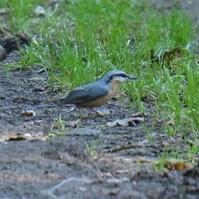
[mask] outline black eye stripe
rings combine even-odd
[[[123,73],[114,73],[116,74],[112,73],[114,74],[106,74],[108,75],[103,77],[103,81],[107,82],[105,83],[110,83],[114,78],[115,76],[115,78],[119,77],[128,78],[129,76],[127,74]]]
[[[127,77],[127,75],[125,74],[120,74],[121,77]]]
[[[126,74],[122,73],[121,74],[117,74],[112,76],[111,78],[118,77],[122,77],[126,78],[128,76]]]

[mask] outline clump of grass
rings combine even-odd
[[[56,120],[55,118],[55,120],[49,133],[48,132],[48,137],[63,136],[65,132],[66,131],[64,122],[61,117],[60,115]]]
[[[9,28],[16,31],[16,30],[21,31],[27,31],[33,24],[32,17],[34,17],[34,11],[36,7],[36,6],[41,5],[43,1],[41,0],[33,0],[35,1],[29,0],[2,0],[3,7],[4,6],[9,8],[9,17],[8,15]]]
[[[144,99],[151,96],[157,109],[156,116],[164,120],[167,121],[166,130],[170,135],[175,135],[177,132],[189,134],[188,128],[193,130],[191,131],[196,131],[199,127],[197,120],[199,107],[196,102],[198,99],[197,85],[199,85],[197,80],[194,75],[198,76],[198,71],[193,57],[188,50],[180,56],[176,56],[169,64],[159,60],[159,62],[152,62],[150,55],[151,50],[157,51],[162,53],[168,49],[178,48],[183,50],[187,48],[191,40],[193,35],[191,22],[188,17],[185,17],[180,11],[172,11],[170,14],[157,16],[158,13],[145,13],[143,19],[145,23],[141,27],[136,33],[140,43],[139,50],[134,54],[139,64],[134,67],[139,67],[139,71],[144,78],[136,84],[129,87],[136,92],[132,92],[132,97],[140,103]]]
[[[93,158],[97,157],[97,150],[98,140],[95,140],[90,143],[84,143],[86,144],[86,148],[89,155]]]
[[[195,158],[199,151],[198,143],[198,139],[197,142],[193,142],[187,143],[186,147],[186,151],[181,152],[183,151],[180,149],[164,149],[164,152],[161,153],[158,161],[156,163],[155,161],[154,168],[155,170],[159,170],[161,171],[166,169],[173,170],[184,170],[191,167],[196,164],[197,164],[197,158]]]
[[[119,2],[105,1],[100,2],[92,0],[92,1],[87,0],[85,1],[80,1],[67,5],[67,12],[66,18],[70,18],[72,25],[65,23],[65,20],[62,21],[62,28],[54,34],[48,34],[44,31],[44,39],[42,43],[46,48],[41,55],[45,65],[46,60],[48,60],[50,68],[54,70],[60,69],[59,77],[58,77],[51,74],[52,79],[60,80],[60,83],[64,82],[74,86],[92,79],[104,72],[119,65],[121,67],[127,63],[129,63],[128,52],[126,44],[128,34],[127,27],[128,23],[125,23],[127,13],[129,12],[129,2],[123,3]],[[57,28],[52,25],[51,28]],[[53,21],[50,22],[53,24]]]

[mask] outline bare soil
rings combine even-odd
[[[101,117],[94,114],[89,110],[84,110],[81,118],[78,111],[68,113],[69,107],[48,101],[57,94],[47,86],[47,74],[38,66],[34,66],[30,69],[24,70],[13,70],[9,71],[5,68],[4,63],[15,63],[19,56],[17,50],[12,50],[5,61],[0,63],[0,198],[29,198],[45,199],[50,198],[78,198],[95,199],[109,198],[134,199],[162,198],[166,199],[177,198],[199,199],[199,166],[176,170],[154,171],[154,165],[164,151],[178,150],[183,152],[187,146],[180,136],[170,137],[161,131],[161,126],[153,117],[153,110],[149,102],[145,105],[148,107],[148,115],[136,115],[136,110],[129,106],[128,100],[125,96],[117,101],[113,101],[105,106],[112,113]],[[184,0],[179,3],[176,1],[150,0],[157,9],[167,10],[177,6],[190,14],[196,24],[199,22],[198,10],[199,6],[199,1],[188,1]],[[113,127],[107,126],[107,122],[112,122],[118,119],[130,118],[131,116],[144,118],[144,121],[138,121],[127,126],[117,126]],[[62,129],[56,125],[56,121],[60,118],[69,126]],[[49,137],[49,133],[61,132],[61,136]],[[198,42],[196,42],[195,48],[197,53]],[[28,110],[34,111],[32,117]],[[71,127],[76,121],[78,126]]]

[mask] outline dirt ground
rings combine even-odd
[[[128,101],[120,100],[111,102],[105,106],[112,113],[102,117],[93,115],[89,110],[83,110],[83,117],[79,120],[78,112],[67,113],[69,108],[49,101],[56,93],[47,87],[47,74],[39,66],[35,66],[30,69],[24,70],[16,70],[9,71],[4,67],[4,63],[15,63],[19,56],[17,51],[12,50],[5,61],[0,62],[0,199],[12,198],[35,199],[58,198],[62,199],[69,198],[79,199],[80,198],[90,199],[115,198],[128,199],[133,198],[137,199],[160,198],[164,199],[181,198],[195,199],[199,198],[199,165],[192,168],[188,168],[181,171],[172,170],[159,172],[154,170],[154,162],[158,160],[162,151],[176,149],[183,152],[186,146],[183,140],[177,136],[171,138],[162,132],[160,127],[154,119],[152,115],[152,110],[149,105],[148,115],[138,115],[136,110],[128,106]],[[151,0],[152,4],[158,9],[168,10],[174,7],[185,10],[189,13],[197,26],[199,23],[199,17],[198,13],[199,1],[192,1],[182,0],[177,6],[177,1]],[[139,118],[126,127],[106,125],[108,122],[112,122],[118,119],[131,118]],[[69,125],[60,131],[60,122],[56,122],[60,118]],[[57,131],[62,133],[62,136],[48,136],[49,132],[54,133]],[[198,42],[194,46],[197,53],[198,46]],[[35,111],[30,113],[28,110]],[[77,125],[76,128],[71,127]]]

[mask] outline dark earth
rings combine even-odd
[[[29,199],[34,198],[42,199],[51,198],[73,198],[100,199],[104,198],[139,199],[158,198],[167,199],[178,198],[199,199],[199,165],[192,166],[184,165],[185,168],[176,169],[170,167],[166,170],[155,170],[154,166],[160,158],[162,152],[175,150],[182,151],[187,147],[181,137],[170,137],[161,131],[160,125],[153,117],[153,110],[148,103],[148,115],[143,115],[130,106],[126,95],[104,106],[106,110],[110,110],[110,114],[100,116],[88,110],[68,112],[69,108],[49,101],[58,93],[47,86],[47,73],[38,66],[34,66],[30,69],[22,70],[6,70],[4,63],[16,63],[19,57],[18,50],[14,48],[9,51],[7,58],[0,63],[0,187],[0,199],[15,198]],[[152,5],[156,8],[162,10],[169,10],[173,8],[184,9],[192,18],[195,25],[199,26],[199,17],[198,13],[199,1],[175,1],[151,0]],[[112,121],[127,119],[127,123],[119,121],[120,125],[113,125]],[[197,37],[193,47],[198,51]]]

